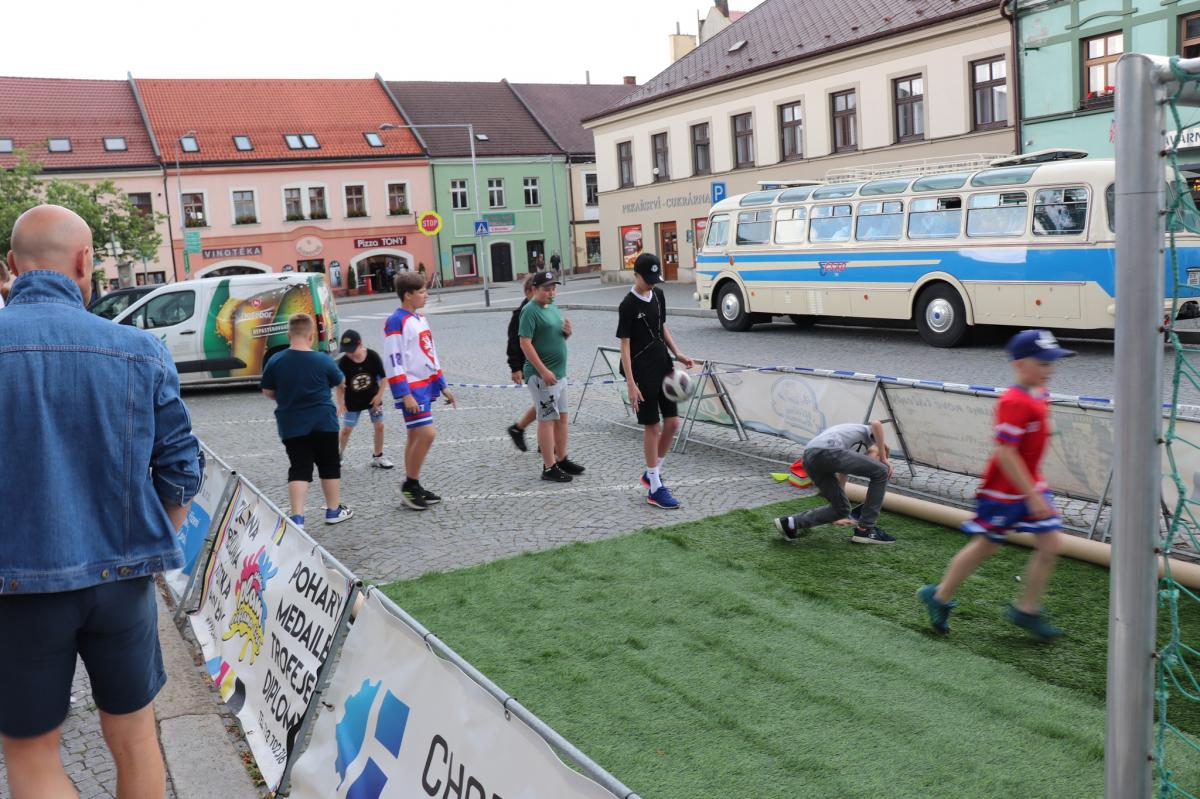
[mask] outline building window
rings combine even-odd
[[[692,149],[693,175],[711,175],[710,140],[710,131],[708,122],[691,126],[690,131]]]
[[[117,137],[104,137],[103,141],[105,151],[125,151],[128,149],[125,137],[115,136]]]
[[[524,199],[524,204],[528,207],[540,205],[540,190],[539,179],[535,177],[527,177],[523,179]]]
[[[72,152],[72,147],[71,142],[69,138],[50,138],[47,144],[49,152]]]
[[[297,134],[284,134],[285,141],[289,149],[298,150],[304,147],[301,137]]]
[[[795,160],[803,157],[802,128],[803,122],[802,107],[800,103],[779,106],[779,117],[781,148],[781,160]]]
[[[0,138],[0,153],[13,153],[13,140],[10,138]]]
[[[630,142],[622,142],[617,144],[617,152],[619,183],[620,188],[630,187],[634,185],[633,164],[632,146]]]
[[[309,210],[309,219],[328,219],[328,213],[326,205],[325,190],[323,187],[308,187]]]
[[[1082,45],[1084,56],[1084,76],[1085,102],[1105,101],[1112,96],[1115,90],[1116,72],[1116,65],[1123,51],[1123,33],[1120,31],[1083,40]]]
[[[653,181],[670,180],[669,167],[668,134],[664,132],[651,135],[653,172]]]
[[[130,203],[138,214],[145,217],[150,216],[153,212],[151,195],[148,191],[147,192],[133,193],[127,195]]]
[[[1004,127],[1007,122],[1007,99],[1006,60],[1002,55],[991,59],[972,62],[971,69],[973,92],[973,125],[976,130]]]
[[[856,95],[854,89],[833,94],[831,98],[833,129],[834,152],[852,151],[857,149]]]
[[[254,149],[252,143],[251,138],[247,135],[234,135],[233,139],[236,149],[240,151],[250,151]]]
[[[451,205],[454,210],[462,210],[469,209],[468,188],[468,181],[464,179],[455,179],[450,181]]]
[[[316,137],[312,134],[301,134],[301,138],[304,146],[307,149],[319,149],[320,146]]]
[[[362,185],[349,185],[344,188],[346,215],[349,218],[359,218],[367,216],[365,196],[365,187]]]
[[[297,221],[305,219],[302,206],[302,193],[300,188],[284,188],[285,212],[285,219],[288,221]]]
[[[199,147],[198,142],[195,136],[182,136],[179,140],[179,145],[181,150],[186,153],[190,153],[199,152]]]
[[[233,207],[235,224],[252,224],[257,223],[254,194],[253,190],[238,190],[232,192]]]
[[[1185,58],[1192,58],[1200,56],[1200,14],[1193,14],[1180,18],[1179,54]]]
[[[494,208],[504,207],[505,203],[504,188],[504,183],[503,179],[497,178],[489,178],[487,182],[489,207]]]
[[[200,227],[207,225],[204,199],[203,193],[186,193],[181,196],[185,227],[191,228]]]
[[[601,236],[599,232],[589,232],[585,234],[586,250],[586,264],[597,264],[601,263]]]
[[[598,205],[598,177],[596,173],[584,173],[585,206],[593,207]]]
[[[924,136],[923,103],[923,80],[920,75],[898,78],[894,82],[894,97],[896,126],[895,133],[897,142],[922,140]]]
[[[734,143],[734,168],[750,167],[754,165],[753,117],[751,113],[736,115],[732,118],[732,124]]]
[[[369,145],[374,148],[380,148],[384,146],[381,136],[375,132],[364,132],[364,137]]]
[[[389,215],[393,216],[410,214],[410,209],[407,200],[407,183],[388,183],[387,188]]]

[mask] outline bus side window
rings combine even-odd
[[[728,241],[729,225],[729,218],[728,214],[720,214],[712,217],[707,226],[707,233],[704,248],[706,250],[718,250],[726,245]]]
[[[1026,193],[1022,191],[972,195],[969,199],[967,221],[967,236],[972,237],[1009,237],[1022,235],[1026,227],[1028,200]]]
[[[1055,188],[1038,190],[1035,195],[1032,230],[1035,236],[1048,236],[1077,235],[1083,233],[1086,227],[1088,193],[1086,188]]]
[[[736,244],[741,245],[766,244],[770,239],[772,212],[769,210],[739,212],[736,233]]]
[[[877,201],[859,203],[856,226],[856,240],[863,241],[896,240],[901,238],[903,227],[903,203],[899,201]]]
[[[1106,205],[1108,230],[1115,233],[1115,184],[1109,184],[1106,190]]]
[[[955,238],[960,234],[962,223],[962,199],[956,195],[946,197],[936,197],[914,198],[910,204],[908,234],[910,239],[926,239]]]
[[[775,230],[775,244],[791,244],[804,243],[806,210],[803,206],[791,208],[782,208],[777,212]]]
[[[810,242],[824,242],[849,241],[851,228],[851,206],[846,204],[816,206],[812,208],[810,227]]]

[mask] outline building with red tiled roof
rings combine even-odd
[[[162,168],[127,81],[0,77],[0,168],[12,168],[21,153],[40,164],[44,175],[89,183],[111,179],[141,210],[166,213]],[[165,222],[158,228],[164,244],[156,257],[125,272],[124,282],[163,282],[170,273],[170,229]],[[100,264],[111,285],[118,281],[118,269],[115,260],[107,259]]]
[[[701,44],[584,124],[595,136],[599,181],[602,246],[621,250],[620,262],[605,258],[605,280],[632,281],[632,262],[642,249],[659,254],[667,279],[693,280],[713,201],[757,189],[759,181],[814,180],[842,176],[929,169],[937,162],[976,160],[1012,152],[1015,144],[1005,65],[1011,57],[1011,28],[991,0],[909,0],[899,4],[878,0],[766,0],[736,20],[721,0],[714,13],[730,23],[718,30],[707,28]],[[845,293],[828,292],[809,302],[815,307],[837,307],[849,301]],[[700,300],[712,308],[716,298],[707,295]],[[1002,76],[981,83],[979,74]],[[899,302],[887,313],[904,314]]]
[[[267,271],[313,271],[326,273],[336,292],[382,288],[389,271],[436,265],[435,249],[417,226],[418,213],[432,209],[428,159],[420,139],[405,125],[381,80],[263,79],[229,80],[147,79],[131,77],[130,83],[173,189],[170,205],[176,229],[175,254],[179,278]],[[185,231],[200,232],[200,252],[184,254]]]

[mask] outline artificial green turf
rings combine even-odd
[[[801,500],[518,558],[386,586],[387,593],[508,691],[645,797],[687,797],[1086,797],[1102,795],[1108,571],[1064,559],[1054,579],[1047,606],[1069,635],[1051,646],[1034,643],[1000,617],[1001,608],[1018,592],[1027,550],[1006,547],[963,587],[948,639],[930,634],[914,590],[937,577],[965,538],[933,525],[887,514],[881,523],[901,539],[895,546],[850,546],[843,528],[824,527],[792,546],[777,539],[770,519],[814,503]],[[1200,728],[1198,709],[1177,698],[1171,707],[1176,723],[1193,732]],[[1199,617],[1191,607],[1184,614],[1185,640],[1200,641]],[[1185,783],[1198,773],[1179,755]]]

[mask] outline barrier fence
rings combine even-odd
[[[563,799],[637,799],[637,795],[474,668],[379,591],[364,584],[258,490],[205,446],[206,477],[179,538],[187,557],[184,569],[165,576],[200,645],[206,668],[221,697],[240,722],[252,756],[268,788],[278,794],[305,798],[403,796],[517,796]]]
[[[838,423],[884,422],[890,450],[910,464],[979,478],[994,445],[993,420],[995,405],[1004,388],[807,367],[759,366],[704,360],[691,370],[697,382],[696,395],[679,409],[682,422],[674,448],[685,450],[696,421],[733,429],[743,441],[747,431],[783,438],[804,445],[822,430]],[[1109,538],[1108,531],[1098,531],[1098,523],[1110,493],[1114,463],[1113,402],[1105,397],[1051,394],[1054,434],[1043,464],[1044,477],[1054,493],[1099,504],[1089,537]],[[619,349],[599,347],[576,409],[579,413],[592,386],[620,384]],[[1200,497],[1200,448],[1175,449],[1174,464],[1194,497]],[[1175,421],[1179,435],[1200,437],[1200,408],[1181,406],[1188,418]],[[1179,493],[1173,480],[1163,479],[1164,509],[1178,500]],[[628,415],[630,411],[627,393],[618,386],[615,390]],[[1164,452],[1164,474],[1171,472]]]

